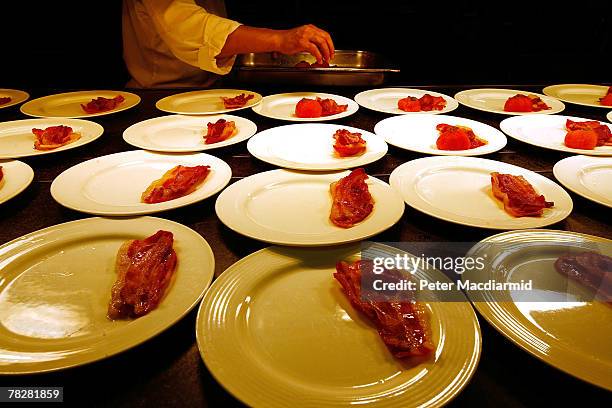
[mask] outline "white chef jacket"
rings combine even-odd
[[[123,0],[123,35],[124,59],[128,70],[132,78],[127,85],[131,87],[207,87],[219,76],[229,73],[235,60],[235,56],[221,59],[216,58],[225,44],[227,38],[241,23],[224,18],[225,8],[223,0],[205,0],[198,3],[194,0]]]

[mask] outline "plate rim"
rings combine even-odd
[[[606,156],[597,156],[577,155],[573,155],[575,156],[570,156],[557,161],[553,167],[553,174],[556,179],[566,188],[576,194],[592,202],[608,207],[612,208],[612,198],[607,202],[586,194],[578,189],[574,188],[575,187],[572,183],[568,182],[568,179],[564,177],[560,177],[561,167],[568,165],[568,163],[575,161],[578,162],[581,160],[587,160],[599,157],[605,159],[609,159],[610,163],[610,167],[612,168],[612,157]]]
[[[451,96],[443,93],[424,89],[405,87],[407,88],[399,87],[387,87],[383,88],[375,88],[362,91],[356,94],[353,99],[359,106],[373,111],[395,115],[404,115],[427,114],[445,114],[456,110],[459,106],[459,102]],[[447,105],[452,104],[453,106],[449,109],[446,108],[439,111],[433,111],[405,112],[404,111],[398,112],[387,110],[380,108],[380,109],[369,106],[359,102],[358,99],[363,99],[366,95],[380,91],[386,91],[384,90],[390,91],[395,90],[400,91],[413,92],[415,91],[429,93],[435,96],[441,96],[447,101]]]
[[[252,111],[261,116],[272,119],[293,122],[319,122],[332,121],[345,118],[354,115],[358,111],[360,106],[352,99],[341,95],[322,92],[300,91],[289,92],[267,95],[261,99],[261,103],[252,107]],[[348,106],[347,111],[333,115],[316,117],[317,118],[309,118],[287,117],[264,114],[261,111],[265,101],[276,97],[287,96],[305,95],[304,98],[311,97],[318,97],[335,99],[333,98],[340,98],[343,102],[347,102]],[[350,110],[354,107],[354,111]]]
[[[32,99],[21,105],[20,110],[24,115],[34,118],[59,119],[59,118],[74,119],[79,119],[102,116],[118,113],[132,108],[140,104],[141,100],[140,96],[132,92],[126,91],[121,91],[106,89],[96,89],[94,90],[85,90],[65,92],[47,95]],[[77,115],[65,116],[55,116],[41,115],[30,110],[31,105],[42,100],[51,99],[55,97],[81,94],[86,92],[101,93],[127,94],[136,101],[131,105],[117,108],[107,111],[90,114],[85,113]]]
[[[466,107],[485,112],[510,116],[523,116],[546,115],[558,114],[565,110],[565,104],[560,100],[551,96],[529,91],[516,89],[498,88],[490,88],[487,87],[483,88],[472,88],[463,90],[455,93],[453,97],[460,104]],[[509,91],[518,94],[528,94],[535,95],[539,97],[544,97],[544,99],[551,99],[560,104],[560,110],[556,110],[551,107],[551,110],[544,110],[537,112],[507,112],[502,110],[488,109],[481,107],[477,107],[462,101],[463,96],[477,91]]]
[[[578,87],[582,86],[582,87],[586,86],[591,87],[598,87],[609,88],[605,85],[591,84],[579,84],[573,83],[571,84],[557,84],[549,85],[543,88],[541,92],[546,95],[567,103],[583,106],[602,108],[612,108],[609,106],[598,104],[593,104],[573,101],[566,98],[558,97],[560,96],[551,95],[546,92],[551,92],[551,90],[555,90],[560,87],[565,86],[573,86]]]
[[[223,114],[250,108],[259,105],[263,99],[263,95],[257,92],[243,89],[223,88],[210,88],[208,89],[203,89],[180,92],[160,98],[155,103],[155,108],[163,112],[187,116],[202,116]],[[220,91],[232,91],[232,94],[239,93],[248,93],[255,94],[255,99],[260,98],[257,102],[251,105],[248,103],[244,106],[237,108],[232,108],[207,112],[198,111],[198,113],[194,112],[181,111],[165,108],[162,106],[168,101],[178,96],[192,94],[203,94],[216,92]]]
[[[9,164],[14,164],[22,169],[28,173],[27,182],[23,184],[16,190],[11,194],[5,197],[4,198],[0,197],[0,205],[5,203],[14,198],[20,194],[24,191],[32,184],[35,174],[33,168],[26,163],[18,160],[9,159],[5,160],[0,158],[0,167],[4,167],[4,165]]]

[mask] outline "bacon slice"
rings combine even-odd
[[[511,97],[505,102],[504,107],[504,111],[511,112],[536,112],[551,109],[546,103],[541,100],[541,98],[535,95],[528,95],[518,94]]]
[[[234,97],[221,97],[225,108],[228,109],[240,108],[246,105],[248,101],[254,98],[256,96],[253,94],[247,94],[243,93]]]
[[[346,111],[349,105],[339,105],[332,99],[324,99],[317,97],[316,99],[320,104],[322,108],[322,116],[328,116],[338,114]]]
[[[344,228],[349,228],[362,221],[372,212],[374,205],[374,201],[365,182],[368,177],[362,167],[354,170],[347,176],[335,182],[331,183],[330,188],[332,199],[332,205],[330,219],[335,225]]]
[[[321,63],[316,62],[310,63],[304,60],[302,60],[294,65],[294,67],[299,68],[329,68],[330,66],[329,62],[325,61]]]
[[[8,104],[8,103],[12,101],[12,98],[10,97],[0,97],[0,105]]]
[[[341,285],[345,294],[355,309],[366,315],[375,325],[382,340],[396,358],[403,358],[429,355],[434,349],[431,337],[431,330],[425,306],[418,302],[387,302],[373,301],[361,293],[361,268],[364,260],[351,263],[342,261],[337,263],[334,276]]]
[[[584,121],[580,122],[567,119],[566,122],[566,128],[568,132],[577,131],[593,131],[597,135],[597,139],[596,146],[612,145],[612,133],[607,125],[601,123],[597,121]]]
[[[487,141],[476,136],[471,128],[463,126],[456,126],[445,124],[438,124],[436,127],[440,134],[436,142],[437,148],[441,150],[467,150],[476,148],[487,144]]]
[[[491,177],[492,187],[494,196],[503,202],[505,211],[514,217],[533,216],[542,216],[544,208],[549,208],[553,206],[553,202],[546,201],[544,195],[538,195],[532,185],[522,176],[516,176],[508,174],[501,174],[497,172],[492,172]]]
[[[554,265],[557,272],[566,276],[570,279],[575,281],[591,289],[595,292],[596,298],[605,302],[612,303],[612,258],[595,252],[583,252],[577,254],[562,256],[557,259]]]
[[[408,112],[415,112],[424,111],[441,110],[445,108],[446,104],[446,100],[442,97],[433,96],[429,94],[425,94],[418,98],[410,96],[403,98],[398,101],[398,109]]]
[[[216,123],[207,123],[207,133],[204,137],[205,144],[211,144],[220,142],[225,140],[235,135],[237,131],[236,127],[235,122],[231,121],[227,121],[224,119],[219,119]]]
[[[2,182],[4,176],[2,166],[0,166],[0,182]]]
[[[362,133],[352,133],[345,129],[338,129],[333,136],[335,140],[335,142],[333,146],[338,155],[342,157],[354,156],[365,152],[366,148],[366,141],[361,138]]]
[[[312,118],[324,116],[330,116],[344,112],[348,109],[348,105],[339,105],[332,99],[323,99],[317,96],[316,99],[303,98],[296,104],[295,115],[302,118]]]
[[[60,125],[58,126],[52,126],[45,129],[40,129],[34,128],[32,131],[36,138],[34,145],[34,149],[43,151],[52,150],[73,142],[80,139],[81,135],[79,133],[75,133],[71,127]]]
[[[612,86],[610,87],[609,87],[605,96],[599,99],[600,104],[606,106],[612,106]]]
[[[191,167],[179,165],[167,171],[160,179],[153,182],[143,193],[141,197],[141,202],[149,204],[158,203],[172,200],[190,194],[203,182],[210,172],[210,166],[202,165]]]
[[[108,308],[107,317],[112,320],[143,316],[158,306],[174,273],[177,262],[177,256],[173,246],[173,233],[166,231],[160,230],[153,235],[143,240],[131,240],[124,243],[120,248],[117,254],[116,263],[117,279],[111,290],[111,298]]]
[[[112,110],[125,100],[125,99],[122,95],[118,95],[111,99],[103,97],[99,97],[91,100],[88,104],[81,104],[82,109],[89,114],[93,114]]]

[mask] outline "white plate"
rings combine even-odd
[[[548,96],[532,92],[520,90],[483,88],[465,90],[457,93],[454,97],[458,102],[471,108],[487,112],[509,115],[531,115],[554,114],[562,111],[566,108],[563,103],[556,99]],[[508,112],[504,111],[504,105],[507,99],[517,94],[530,95],[539,96],[551,109],[534,112]]]
[[[11,89],[0,89],[0,98],[5,97],[10,97],[11,101],[5,104],[0,104],[0,109],[5,108],[19,104],[27,100],[30,96],[27,92],[19,90]]]
[[[384,88],[368,90],[357,94],[354,99],[360,106],[379,112],[394,114],[420,114],[424,113],[433,114],[440,114],[447,113],[454,110],[458,107],[458,102],[450,96],[443,94],[426,90],[406,88]],[[445,108],[441,110],[434,110],[427,112],[407,112],[398,108],[398,101],[409,96],[419,98],[426,94],[438,97],[442,97],[446,102]]]
[[[548,86],[543,89],[543,93],[550,96],[565,102],[591,107],[606,108],[609,110],[610,106],[601,105],[598,99],[605,96],[609,87],[608,86],[584,84],[560,84]]]
[[[228,89],[208,89],[181,93],[162,98],[156,104],[157,109],[171,113],[189,115],[201,115],[225,113],[253,107],[261,102],[262,96],[258,93],[246,90]],[[221,97],[234,97],[243,94],[254,94],[256,96],[248,101],[245,106],[238,108],[225,108]]]
[[[158,334],[182,318],[196,305],[211,281],[214,273],[214,257],[210,246],[198,233],[183,225],[159,218],[142,217],[131,219],[90,218],[61,224],[34,232],[0,246],[0,263],[2,267],[3,282],[0,286],[0,374],[24,374],[44,372],[72,367],[103,359],[134,347]],[[124,241],[148,237],[161,229],[173,232],[175,241],[173,245],[179,259],[175,274],[160,305],[148,314],[137,319],[110,321],[106,316],[112,286],[116,279],[115,262],[117,251]]]
[[[526,169],[505,163],[481,158],[448,156],[422,158],[410,161],[399,166],[390,174],[390,183],[393,188],[400,192],[408,205],[433,217],[463,225],[493,229],[514,229],[537,228],[556,223],[566,218],[572,212],[573,204],[569,194],[554,182],[541,175]],[[537,192],[544,195],[547,201],[554,201],[554,207],[546,209],[541,217],[513,217],[504,210],[503,203],[492,195],[490,172],[496,172],[517,175],[521,175],[534,187]]]
[[[385,155],[388,149],[383,138],[361,129],[331,124],[293,124],[268,129],[259,133],[249,140],[247,147],[251,154],[261,160],[281,167],[300,170],[335,170],[351,168],[362,166],[380,159]],[[366,150],[362,155],[347,157],[340,157],[336,155],[333,147],[334,141],[333,135],[339,129],[344,129],[362,134],[362,138],[366,141]]]
[[[475,314],[468,301],[426,303],[432,328],[432,336],[436,349],[433,357],[420,362],[404,363],[392,357],[372,324],[352,306],[333,276],[336,261],[358,259],[359,247],[352,246],[334,249],[305,249],[270,247],[252,254],[229,267],[213,284],[201,304],[197,319],[196,336],[202,358],[211,373],[226,389],[249,406],[274,408],[281,407],[436,407],[444,405],[461,392],[475,371],[479,359],[481,344],[480,330]],[[430,268],[422,274],[429,279],[450,282],[443,274]],[[399,253],[381,245],[377,246],[387,254]]]
[[[90,91],[81,91],[64,93],[46,96],[32,100],[21,106],[20,111],[27,115],[37,117],[50,117],[83,118],[107,115],[126,110],[137,105],[141,100],[138,95],[125,91],[103,90],[94,90]],[[126,99],[115,108],[111,110],[98,113],[89,114],[84,111],[80,104],[86,104],[95,98],[102,97],[111,99],[118,95],[121,95]]]
[[[97,123],[85,120],[73,119],[50,118],[48,119],[28,119],[4,122],[0,122],[0,159],[24,157],[50,154],[82,146],[95,140],[103,134],[104,128]],[[36,138],[32,131],[33,128],[45,129],[46,127],[62,125],[71,127],[73,131],[81,134],[80,139],[55,149],[49,150],[35,150],[34,145]]]
[[[3,177],[0,181],[0,204],[4,203],[17,195],[26,189],[32,182],[34,175],[33,169],[28,165],[20,161],[12,160],[0,160],[0,166],[3,173]]]
[[[209,150],[239,143],[251,137],[256,133],[257,127],[252,121],[234,115],[198,116],[168,115],[147,120],[134,124],[124,131],[123,138],[127,143],[142,149],[165,152],[191,152]],[[235,122],[237,131],[235,135],[221,142],[205,145],[203,136],[207,133],[207,123],[213,123],[220,119]]]
[[[265,117],[282,120],[300,122],[329,121],[341,118],[347,117],[357,112],[359,105],[351,99],[341,96],[332,94],[311,92],[296,92],[294,93],[288,93],[271,95],[264,97],[261,104],[253,107],[253,111]],[[313,99],[317,97],[324,99],[331,98],[339,105],[349,105],[346,111],[338,114],[313,118],[300,118],[295,115],[295,106],[301,99],[306,98]]]
[[[507,118],[500,123],[501,130],[509,136],[523,142],[536,146],[548,149],[579,154],[598,156],[608,156],[612,155],[612,146],[599,146],[592,150],[577,149],[569,148],[563,143],[567,132],[565,125],[567,119],[575,121],[581,121],[594,120],[577,117],[557,115],[550,116],[542,116],[520,117]],[[612,125],[599,121],[604,124],[612,129]]]
[[[329,219],[332,202],[330,184],[349,174],[349,171],[317,174],[283,170],[272,170],[247,177],[231,185],[222,192],[217,199],[215,209],[220,220],[231,229],[246,236],[263,241],[282,245],[299,246],[315,246],[332,245],[357,241],[373,236],[391,227],[402,217],[404,205],[400,196],[387,184],[371,176],[365,181],[375,202],[373,211],[366,219],[351,228],[346,229],[334,225]]]
[[[558,181],[567,188],[577,194],[597,203],[610,207],[612,207],[612,157],[597,157],[577,155],[562,159],[554,165],[553,172]]]
[[[108,155],[85,161],[66,170],[55,179],[51,186],[51,194],[58,203],[73,210],[99,215],[116,216],[127,216],[149,214],[181,207],[198,202],[215,194],[226,186],[231,178],[231,170],[227,163],[216,157],[204,153],[188,154],[163,154],[137,150]],[[146,204],[141,202],[141,195],[152,182],[162,177],[165,172],[178,165],[192,166],[199,165],[209,165],[212,169],[203,184],[190,194],[176,199],[160,203]]]
[[[498,130],[486,124],[476,121],[459,117],[443,115],[418,114],[420,115],[400,116],[390,117],[377,123],[374,130],[376,134],[382,136],[390,144],[406,150],[428,154],[439,155],[474,156],[488,154],[502,149],[506,145],[507,140],[504,134]],[[469,126],[474,132],[476,136],[487,141],[486,145],[471,149],[458,151],[440,150],[435,146],[440,133],[436,130],[436,126],[442,123],[453,125]]]
[[[612,111],[610,112],[606,115],[606,117],[608,120],[608,121],[612,122]]]

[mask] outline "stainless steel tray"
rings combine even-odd
[[[288,56],[274,53],[253,53],[240,55],[235,64],[238,80],[247,82],[260,83],[283,84],[319,85],[334,86],[374,86],[383,84],[388,74],[400,71],[378,54],[366,51],[336,50],[334,58],[330,62],[330,68],[298,68],[294,66],[300,61],[315,62],[315,58],[306,52]]]

